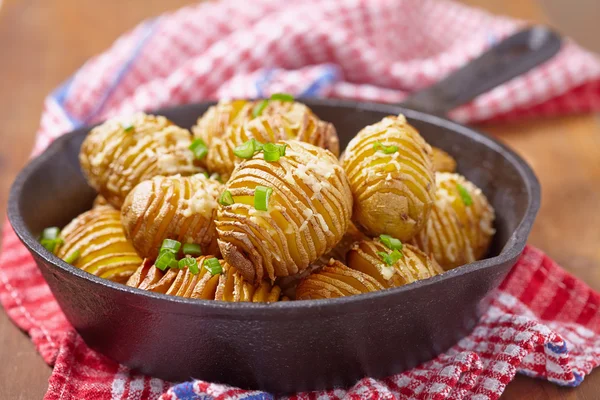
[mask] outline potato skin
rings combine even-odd
[[[347,231],[352,209],[352,198],[346,176],[338,161],[330,152],[304,142],[290,140],[279,143],[287,145],[286,155],[275,162],[265,162],[261,153],[238,165],[226,186],[236,203],[228,206],[220,206],[216,221],[221,253],[226,261],[240,270],[245,279],[251,282],[260,281],[266,276],[273,280],[277,277],[293,275],[307,268],[310,264],[333,248]],[[254,192],[257,185],[270,187],[274,190],[270,197],[268,211],[257,211],[254,207]]]
[[[221,100],[215,105],[210,107],[203,115],[199,117],[196,124],[192,129],[194,137],[202,139],[208,146],[212,145],[214,139],[221,137],[230,125],[238,121],[242,123],[252,118],[252,112],[255,102],[246,100]]]
[[[378,236],[382,234],[388,234],[402,241],[406,241],[413,237],[425,224],[432,208],[435,188],[431,148],[413,127],[406,122],[403,115],[386,117],[381,121],[362,130],[351,140],[342,159],[342,164],[348,177],[354,198],[353,222],[370,236]],[[378,143],[387,146],[397,146],[398,150],[389,155],[373,147]]]
[[[177,240],[183,243],[195,243],[201,245],[202,255],[219,255],[217,241],[215,220],[218,204],[217,200],[223,189],[223,185],[215,180],[207,178],[201,174],[183,177],[178,175],[166,177],[158,176],[137,185],[127,196],[121,210],[121,220],[126,234],[139,254],[143,257],[156,258],[163,240],[168,238]]]
[[[129,118],[127,122],[121,122],[117,119],[112,119],[91,130],[82,145],[79,157],[82,170],[90,185],[95,189],[114,207],[120,208],[127,194],[139,183],[158,175],[189,175],[202,171],[195,163],[190,147],[192,137],[189,131],[175,126],[167,118],[140,113]]]
[[[273,142],[290,139],[303,141],[331,151],[334,155],[339,156],[339,142],[336,131],[332,124],[319,120],[308,107],[300,103],[292,102],[286,102],[270,101],[260,117],[250,119],[238,118],[236,122],[229,125],[225,132],[221,135],[212,139],[211,145],[207,158],[207,164],[210,171],[218,173],[226,179],[230,176],[234,169],[242,160],[234,155],[234,148],[253,138],[262,143]]]
[[[404,244],[402,250],[403,257],[391,266],[386,265],[377,253],[384,252],[389,254],[392,251],[388,248],[377,238],[365,240],[355,243],[351,250],[347,253],[347,263],[348,267],[369,275],[375,279],[385,288],[391,288],[400,286],[437,275],[444,271],[435,260],[416,247],[408,244]]]
[[[125,283],[130,276],[134,273],[142,261],[131,244],[126,238],[121,224],[119,211],[109,206],[99,206],[81,214],[70,222],[60,233],[60,237],[64,242],[58,249],[57,256],[64,259],[75,250],[79,251],[80,255],[73,263],[74,266],[102,278],[121,283]]]
[[[296,300],[324,299],[341,297],[371,292],[385,289],[375,278],[356,270],[349,268],[342,263],[336,260],[331,260],[331,262],[318,271],[311,274],[300,282],[296,290]]]
[[[205,259],[211,258],[205,255],[197,258],[199,273],[195,275],[190,272],[188,268],[182,269],[169,269],[165,272],[155,267],[150,259],[145,259],[132,277],[128,280],[127,285],[133,287],[154,292],[189,298],[235,302],[275,302],[280,300],[281,294],[280,288],[265,281],[261,282],[258,288],[244,280],[237,269],[220,260],[221,265],[223,269],[223,273],[213,275],[202,267]]]
[[[494,211],[482,191],[459,174],[437,172],[436,176],[437,186],[436,199],[432,214],[425,228],[413,239],[413,243],[427,253],[431,254],[446,271],[482,258],[486,254],[494,234],[493,224],[495,216]],[[458,185],[464,187],[471,197],[473,204],[469,206],[465,205],[459,193]]]
[[[443,150],[436,147],[432,147],[433,164],[435,172],[448,172],[452,173],[456,171],[457,163],[455,159],[449,154]]]

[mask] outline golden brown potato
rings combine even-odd
[[[443,272],[441,268],[434,259],[428,257],[425,253],[414,246],[404,244],[401,251],[402,257],[391,265],[386,264],[382,257],[381,252],[390,254],[392,250],[387,247],[378,239],[370,239],[356,243],[347,255],[347,259],[348,267],[369,275],[378,281],[385,288],[401,286],[419,280],[429,278]]]
[[[60,234],[60,238],[65,242],[58,248],[57,256],[63,259],[70,257],[76,258],[71,264],[94,275],[117,282],[124,283],[136,270],[142,261],[135,251],[132,245],[126,238],[121,224],[119,211],[109,206],[99,206],[78,216],[65,227]]]
[[[425,227],[412,241],[426,253],[432,254],[444,269],[448,270],[474,261],[483,257],[487,251],[494,233],[493,222],[495,217],[493,209],[480,189],[459,174],[445,173],[436,173],[437,188],[435,203],[432,214]],[[466,192],[466,194],[461,195],[461,191]]]
[[[198,118],[196,125],[191,129],[195,137],[203,139],[206,144],[210,146],[214,138],[218,138],[223,135],[228,127],[236,121],[242,121],[242,123],[252,118],[252,111],[255,102],[247,100],[221,100],[215,105],[210,107],[202,116]]]
[[[352,198],[346,177],[336,158],[328,151],[303,142],[290,140],[280,143],[287,145],[286,155],[274,162],[266,162],[260,153],[239,165],[226,185],[226,189],[233,199],[233,204],[220,206],[216,222],[221,253],[226,261],[240,270],[245,279],[252,282],[268,277],[273,280],[277,277],[293,275],[305,269],[314,261],[334,247],[346,232],[351,214]],[[254,204],[258,186],[272,189],[267,211],[258,211]]]
[[[192,136],[188,130],[177,127],[164,117],[148,115],[140,113],[133,116],[126,122],[122,122],[118,119],[112,119],[91,130],[82,145],[79,157],[81,167],[90,185],[94,188],[114,207],[120,208],[126,196],[138,183],[159,175],[189,175],[202,171],[195,164],[193,153],[189,148],[192,142]]]
[[[432,147],[432,151],[434,171],[439,172],[455,172],[457,164],[455,159],[449,154],[443,150],[436,147]]]
[[[261,116],[253,119],[232,124],[221,136],[213,139],[207,158],[207,165],[212,172],[216,172],[226,179],[230,176],[234,168],[243,160],[234,155],[234,149],[238,146],[253,138],[262,143],[291,139],[303,141],[330,150],[335,156],[339,155],[339,144],[336,131],[332,124],[319,120],[304,104],[293,102],[279,102],[271,101]],[[270,114],[276,111],[281,114]]]
[[[356,270],[349,268],[340,262],[332,259],[329,264],[318,271],[311,274],[300,282],[296,290],[296,299],[300,300],[321,299],[334,298],[366,293],[385,289],[375,278]]]
[[[94,200],[93,203],[92,208],[94,208],[102,206],[110,206],[106,200],[102,195],[97,195]]]
[[[257,288],[244,280],[237,270],[221,260],[219,260],[224,272],[213,275],[206,269],[202,267],[204,260],[210,257],[202,256],[197,258],[200,273],[196,274],[191,273],[188,268],[180,269],[169,269],[164,272],[157,268],[147,258],[126,284],[129,286],[160,293],[183,297],[210,300],[217,300],[233,302],[275,302],[279,300],[281,291],[276,285],[272,285],[263,280]]]
[[[164,239],[173,239],[183,243],[195,243],[200,245],[204,255],[218,255],[215,219],[218,205],[217,200],[223,189],[223,185],[213,179],[207,178],[202,174],[183,177],[178,175],[166,177],[158,176],[137,185],[127,196],[121,210],[121,219],[126,235],[132,242],[138,253],[143,257],[156,258],[161,245]]]
[[[370,236],[377,236],[381,234],[388,234],[403,241],[410,239],[423,227],[431,211],[435,190],[435,186],[431,148],[413,127],[407,123],[403,115],[386,117],[381,121],[362,130],[350,142],[342,159],[342,163],[349,180],[354,199],[353,221]]]

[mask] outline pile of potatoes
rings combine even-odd
[[[191,132],[175,125],[165,117],[142,114],[112,119],[91,130],[80,149],[80,164],[87,181],[99,194],[92,209],[73,219],[47,247],[71,264],[97,276],[153,292],[198,299],[259,302],[332,298],[388,289],[424,279],[485,257],[493,235],[494,211],[479,188],[455,172],[456,162],[448,153],[430,146],[402,115],[388,117],[359,131],[341,155],[335,126],[318,118],[309,108],[281,93],[263,101],[236,100],[219,102],[200,117]]]

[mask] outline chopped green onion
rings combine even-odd
[[[64,259],[65,262],[71,264],[75,262],[80,256],[80,253],[77,249],[73,251],[65,258]]]
[[[195,269],[195,274],[199,273],[198,272],[197,261],[195,258],[191,257],[186,257],[179,260],[178,264],[178,268],[181,269],[187,268],[193,273],[192,269]]]
[[[393,265],[404,256],[403,255],[399,250],[393,250],[389,255],[385,252],[377,252],[377,253],[380,257],[388,266],[392,266]]]
[[[158,257],[155,262],[155,267],[163,271],[167,269],[168,267],[172,267],[173,261],[175,262],[177,267],[177,261],[175,256],[172,252],[168,251],[163,251]]]
[[[55,253],[56,247],[60,244],[64,243],[64,242],[61,238],[58,238],[54,239],[41,239],[39,243],[49,251],[53,253]]]
[[[209,177],[209,176],[208,172],[205,171],[201,173],[204,177],[208,179]]]
[[[290,94],[284,93],[275,93],[270,96],[270,99],[284,102],[293,102],[294,100],[294,96]]]
[[[253,117],[257,117],[261,115],[265,108],[267,107],[269,100],[265,99],[255,105],[252,111],[252,115]]]
[[[222,267],[218,259],[213,257],[214,258],[205,259],[204,264],[203,262],[203,267],[213,275],[219,274],[223,272]]]
[[[133,124],[129,124],[131,125],[123,126],[124,133],[125,132],[129,132],[134,130],[134,126]]]
[[[234,204],[234,200],[232,196],[230,191],[226,190],[221,194],[221,195],[219,198],[219,204],[223,205],[224,206],[228,206]]]
[[[191,259],[195,261],[193,264],[189,264],[188,267],[189,271],[194,275],[197,275],[199,272],[199,267],[196,259],[194,258]]]
[[[257,146],[258,142],[254,138],[247,141],[241,145],[235,147],[233,152],[236,156],[241,158],[246,159],[252,158],[257,151]],[[262,144],[261,147],[262,149]]]
[[[170,239],[164,239],[159,252],[163,252],[167,251],[172,253],[175,255],[178,253],[181,247],[181,243],[178,241]]]
[[[57,227],[50,227],[44,229],[41,236],[41,239],[50,239],[52,240],[57,239],[60,233],[60,229]]]
[[[266,143],[263,147],[264,156],[264,160],[269,162],[273,162],[278,161],[281,156],[281,153],[280,148],[278,145],[271,143]]]
[[[467,207],[472,205],[473,204],[473,200],[470,194],[466,188],[460,184],[457,184],[456,186],[463,203]]]
[[[201,138],[196,138],[192,143],[189,147],[189,148],[193,153],[195,158],[199,160],[203,159],[208,153],[208,148],[206,144]]]
[[[187,255],[198,256],[202,255],[201,247],[199,244],[191,243],[187,243],[183,245],[183,249],[182,250],[184,255]]]
[[[388,235],[384,234],[380,235],[380,241],[387,247],[392,250],[402,250],[403,246],[402,242],[399,240]]]
[[[172,269],[175,269],[179,268],[178,264],[178,260],[175,258],[174,259],[170,261],[169,267]]]
[[[254,201],[254,206],[256,210],[263,211],[268,211],[268,206],[269,198],[273,191],[273,189],[269,187],[262,186],[258,186],[255,188]]]
[[[282,157],[286,155],[286,152],[287,144],[282,144],[284,145],[279,145],[280,156],[282,156]]]
[[[218,181],[219,183],[223,183],[223,181],[220,175],[221,174],[216,173],[212,173],[209,178]]]
[[[373,146],[373,148],[377,151],[381,151],[385,154],[392,154],[398,151],[398,146],[392,145],[388,146],[384,145],[380,142],[375,142]]]

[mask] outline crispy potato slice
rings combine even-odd
[[[425,224],[431,211],[435,190],[435,184],[431,148],[413,127],[407,123],[403,115],[396,117],[390,116],[375,124],[365,127],[350,142],[342,159],[342,163],[349,180],[354,199],[353,221],[370,236],[377,236],[381,234],[388,234],[403,241],[410,240]]]
[[[139,183],[158,175],[190,175],[202,171],[195,163],[193,154],[189,147],[193,141],[189,131],[178,127],[164,117],[139,113],[127,119],[111,119],[92,129],[82,144],[79,158],[82,170],[90,185],[98,191],[110,204],[119,209],[128,193]]]
[[[493,227],[495,213],[482,191],[459,174],[437,172],[436,177],[437,185],[436,198],[432,214],[424,229],[413,239],[413,243],[427,253],[432,255],[446,271],[485,257],[495,231]],[[461,191],[466,191],[466,195],[461,195]]]
[[[143,257],[156,258],[161,245],[164,239],[174,239],[184,243],[195,243],[200,245],[204,255],[219,255],[216,233],[215,219],[218,205],[217,200],[223,189],[223,185],[215,180],[207,178],[201,174],[183,177],[178,175],[168,177],[158,176],[137,185],[126,198],[121,211],[121,220],[126,234],[131,240],[138,253]]]
[[[65,242],[58,248],[57,256],[64,259],[75,252],[79,252],[79,256],[71,263],[76,267],[100,277],[122,283],[126,282],[142,262],[131,243],[126,237],[121,224],[119,211],[109,206],[99,206],[80,215],[70,222],[60,233],[60,238]]]
[[[240,270],[245,279],[251,282],[261,281],[265,276],[273,280],[277,277],[293,275],[307,268],[310,264],[329,251],[337,244],[347,230],[351,214],[352,198],[344,171],[332,153],[304,142],[290,140],[279,143],[287,145],[286,155],[275,162],[266,162],[260,153],[239,165],[226,185],[234,200],[234,204],[219,207],[216,223],[221,253],[226,261]],[[260,211],[255,208],[254,201],[256,186],[272,188],[267,211]]]
[[[436,147],[432,147],[433,165],[435,172],[448,172],[452,173],[456,171],[457,163],[455,159],[449,154],[443,150]]]
[[[221,100],[215,105],[210,107],[202,116],[198,118],[196,125],[191,129],[196,138],[201,138],[208,146],[212,145],[213,140],[222,136],[230,125],[237,121],[245,121],[252,118],[252,110],[254,106],[254,102],[247,100]]]

